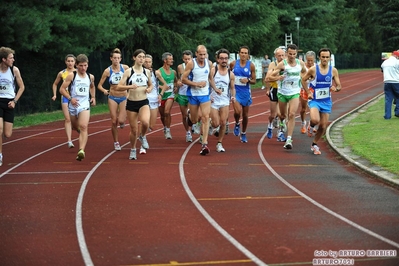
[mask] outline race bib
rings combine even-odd
[[[15,93],[14,92],[12,84],[7,83],[3,83],[1,84],[0,85],[0,93],[9,94]]]
[[[248,84],[246,83],[244,83],[239,80],[245,78],[246,78],[248,77],[236,76],[235,79],[235,85],[239,85],[244,86]]]
[[[315,90],[315,99],[322,99],[329,98],[330,96],[330,88],[317,88],[319,89]]]
[[[75,89],[76,87],[75,92],[76,90],[76,95],[81,96],[87,96],[89,93],[89,88],[86,83],[78,83],[80,84],[76,84]]]
[[[174,83],[168,83],[167,86],[168,84],[168,89],[164,92],[173,92],[174,87]]]
[[[120,81],[122,77],[123,76],[119,73],[113,73],[111,77],[111,83],[114,84],[118,84]]]

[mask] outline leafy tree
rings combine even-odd
[[[399,22],[399,2],[396,0],[380,0],[374,2],[378,6],[377,17],[380,22],[380,28],[382,35],[382,39],[383,47],[384,51],[391,51],[399,49],[399,26],[398,28]]]
[[[128,17],[126,12],[118,5],[111,1],[103,0],[87,0],[83,1],[73,0],[49,0],[35,1],[14,0],[10,1],[6,1],[0,5],[0,13],[3,14],[0,18],[0,35],[4,45],[9,46],[16,50],[21,51],[45,52],[55,54],[62,58],[67,53],[84,53],[88,54],[97,49],[104,49],[117,44],[131,33],[126,29],[126,25],[130,25],[134,23],[132,19]]]

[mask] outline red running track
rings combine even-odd
[[[77,149],[67,149],[62,122],[26,128],[16,129],[12,138],[6,141],[3,148],[4,160],[0,176],[0,244],[1,265],[306,265],[319,262],[325,263],[338,261],[318,261],[314,259],[331,259],[334,251],[342,253],[337,258],[346,258],[347,265],[398,265],[399,233],[399,192],[375,180],[339,158],[325,143],[321,143],[322,156],[315,156],[310,151],[311,139],[300,133],[298,117],[294,137],[294,150],[283,150],[283,143],[265,137],[269,101],[262,90],[254,88],[248,132],[249,143],[240,143],[239,138],[230,133],[224,140],[225,153],[215,152],[216,138],[210,137],[211,154],[199,156],[200,145],[196,142],[189,144],[184,142],[184,132],[177,103],[173,108],[172,140],[165,140],[159,122],[156,130],[148,135],[150,149],[136,161],[129,161],[128,127],[119,131],[121,141],[125,144],[122,151],[114,152],[108,115],[92,116],[89,128],[90,135],[85,158],[82,162],[75,161]],[[382,78],[379,70],[340,75],[344,90],[335,94],[332,120],[353,109],[382,92]],[[375,255],[374,250],[384,250],[383,257]],[[347,250],[358,251],[357,257],[354,253],[343,254]],[[229,120],[233,121],[232,111]]]

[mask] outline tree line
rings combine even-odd
[[[26,113],[57,109],[49,100],[51,85],[58,71],[64,67],[63,59],[65,55],[70,53],[77,54],[84,53],[93,58],[89,66],[98,81],[102,71],[92,63],[103,62],[99,65],[105,68],[110,62],[106,54],[117,46],[125,53],[124,58],[125,63],[131,63],[131,53],[140,47],[155,57],[155,64],[160,64],[160,55],[167,51],[175,55],[175,60],[179,61],[181,52],[187,49],[194,50],[198,44],[205,44],[211,53],[222,47],[236,53],[241,45],[249,45],[251,54],[257,56],[270,55],[277,46],[284,45],[286,33],[291,33],[295,44],[299,38],[300,49],[304,51],[328,47],[336,54],[354,55],[359,54],[369,54],[380,55],[382,51],[390,51],[399,49],[399,16],[399,0],[304,0],[300,1],[294,0],[279,1],[275,0],[236,0],[224,1],[202,0],[146,0],[87,0],[83,1],[71,0],[44,0],[40,1],[4,0],[0,6],[0,32],[1,46],[8,46],[16,51],[16,64],[21,70],[27,90],[22,97],[18,112]],[[298,34],[296,17],[300,17]]]

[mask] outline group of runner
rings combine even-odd
[[[154,129],[158,112],[164,128],[165,139],[172,139],[171,128],[171,109],[175,101],[179,104],[187,142],[192,142],[192,131],[200,134],[201,147],[200,154],[205,155],[210,152],[208,145],[208,135],[216,135],[218,139],[216,146],[216,152],[224,152],[223,139],[228,129],[228,115],[231,102],[234,110],[234,135],[238,136],[242,143],[248,142],[246,133],[248,125],[249,109],[252,102],[250,86],[256,83],[256,73],[254,63],[250,61],[250,49],[246,46],[239,47],[239,59],[229,62],[230,54],[227,49],[220,49],[215,53],[216,61],[213,65],[209,59],[207,48],[200,44],[195,51],[195,58],[190,50],[182,52],[182,62],[175,71],[172,67],[174,62],[173,55],[167,52],[162,55],[163,66],[155,71],[152,66],[152,57],[140,48],[133,53],[133,67],[121,63],[122,58],[120,49],[114,49],[110,54],[111,65],[105,69],[96,88],[107,96],[111,120],[111,130],[115,150],[121,150],[118,135],[118,127],[123,129],[127,117],[130,129],[130,150],[129,159],[133,160],[137,159],[136,145],[137,139],[141,142],[139,154],[144,154],[150,148],[146,136],[147,132]],[[310,137],[316,132],[311,148],[314,154],[321,154],[317,143],[325,132],[332,106],[331,93],[341,91],[341,86],[337,69],[329,64],[331,57],[331,50],[323,47],[318,53],[320,63],[315,65],[316,55],[312,50],[305,54],[306,63],[296,58],[298,51],[296,45],[292,44],[283,49],[277,48],[274,52],[274,61],[269,63],[263,81],[270,100],[270,112],[266,135],[270,140],[273,136],[273,129],[277,127],[277,140],[284,142],[284,149],[292,149],[296,113],[301,102],[302,133],[307,133]],[[74,148],[71,137],[73,128],[79,133],[79,149],[76,159],[80,161],[85,158],[85,148],[88,137],[88,127],[90,115],[90,105],[96,105],[95,96],[94,76],[87,72],[89,58],[82,53],[76,57],[70,54],[65,57],[66,68],[59,72],[53,84],[53,100],[56,100],[58,83],[63,82],[60,88],[62,108],[65,119],[65,127],[68,148]],[[14,50],[2,47],[0,53],[2,59],[0,77],[1,129],[7,137],[11,136],[14,114],[10,115],[6,112],[12,110],[24,91],[22,79],[18,69],[12,67]],[[305,117],[307,105],[310,111],[310,121],[306,124]],[[16,93],[14,79],[17,81],[19,89]],[[108,79],[109,89],[104,88],[104,84]],[[3,159],[0,146],[0,164]],[[9,70],[13,70],[15,77],[10,75]]]

